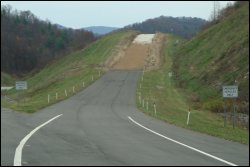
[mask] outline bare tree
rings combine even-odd
[[[218,19],[219,15],[220,8],[220,4],[219,1],[213,1],[213,8],[210,18],[211,21],[214,21]]]

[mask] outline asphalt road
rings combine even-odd
[[[1,109],[1,165],[13,165],[15,151],[21,140],[35,128],[52,118],[62,113],[63,115],[42,127],[32,135],[24,145],[22,152],[22,165],[119,165],[193,165],[197,166],[206,165],[222,166],[229,165],[225,163],[167,139],[169,138],[217,157],[237,165],[249,165],[249,146],[232,142],[195,132],[181,128],[162,122],[143,114],[136,109],[135,100],[136,84],[141,72],[139,71],[111,71],[86,89],[72,97],[66,100],[46,108],[34,114],[25,114]],[[141,125],[167,137],[165,138],[149,131],[127,118],[129,117]]]

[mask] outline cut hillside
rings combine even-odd
[[[97,41],[85,49],[75,52],[65,57],[51,63],[38,73],[33,76],[27,76],[21,80],[27,80],[28,90],[22,91],[10,90],[7,95],[12,99],[16,101],[15,103],[9,103],[5,101],[1,101],[3,106],[9,107],[17,111],[33,112],[71,96],[75,93],[83,89],[83,87],[86,87],[103,74],[104,63],[108,57],[116,53],[117,48],[119,48],[125,41],[132,40],[136,33],[134,32],[120,32],[118,33],[114,33],[106,36]]]
[[[112,67],[114,69],[136,70],[140,69],[141,70],[148,71],[159,68],[161,60],[160,56],[162,52],[164,40],[165,40],[164,35],[161,33],[158,33],[154,34],[141,34],[137,35],[133,42],[129,44],[127,48],[118,56],[120,57],[114,57],[116,61],[111,61],[113,62]]]
[[[239,96],[237,99],[237,104],[238,106],[237,111],[243,113],[249,113],[249,40],[249,2],[242,2],[240,3],[236,3],[228,16],[223,18],[216,24],[210,27],[191,40],[186,42],[177,49],[173,57],[174,60],[173,65],[174,77],[178,86],[188,93],[188,98],[193,107],[207,109],[216,112],[222,112],[223,110],[222,85],[239,85]]]
[[[165,49],[162,54],[160,68],[155,70],[145,71],[142,78],[138,81],[137,90],[137,107],[143,112],[153,117],[181,127],[229,140],[247,144],[249,143],[249,121],[248,113],[249,109],[248,105],[249,79],[249,34],[248,30],[249,8],[248,2],[237,2],[235,6],[231,8],[228,15],[205,30],[191,40],[187,41],[182,38],[168,34],[166,35],[166,39],[163,45]],[[225,127],[224,120],[223,113],[217,114],[218,111],[223,112],[222,85],[234,85],[239,84],[239,97],[237,100],[236,115],[236,122],[234,127],[233,120],[233,107],[228,105],[233,101],[227,99],[227,122]]]

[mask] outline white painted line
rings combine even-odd
[[[173,142],[188,148],[198,152],[205,155],[217,160],[232,166],[239,166],[235,164],[222,159],[217,157],[205,152],[195,148],[182,143],[177,141],[165,136],[150,129],[140,124],[135,121],[129,116],[128,117],[132,122],[141,127],[157,135]]]
[[[23,147],[30,137],[37,131],[42,127],[44,126],[55,119],[56,119],[64,114],[59,114],[61,115],[58,115],[54,117],[46,122],[37,127],[33,130],[27,135],[22,139],[20,143],[16,149],[14,159],[14,166],[21,166],[22,164],[21,159],[22,161],[21,157],[22,159],[22,151]]]

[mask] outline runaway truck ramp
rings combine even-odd
[[[133,43],[144,44],[151,44],[153,39],[155,35],[156,34],[142,34],[138,35],[134,40]]]
[[[113,69],[128,70],[136,70],[143,69],[145,65],[145,61],[147,57],[149,54],[150,46],[155,36],[155,34],[142,34],[138,35],[127,49],[124,56],[120,58],[120,59],[113,67]]]

